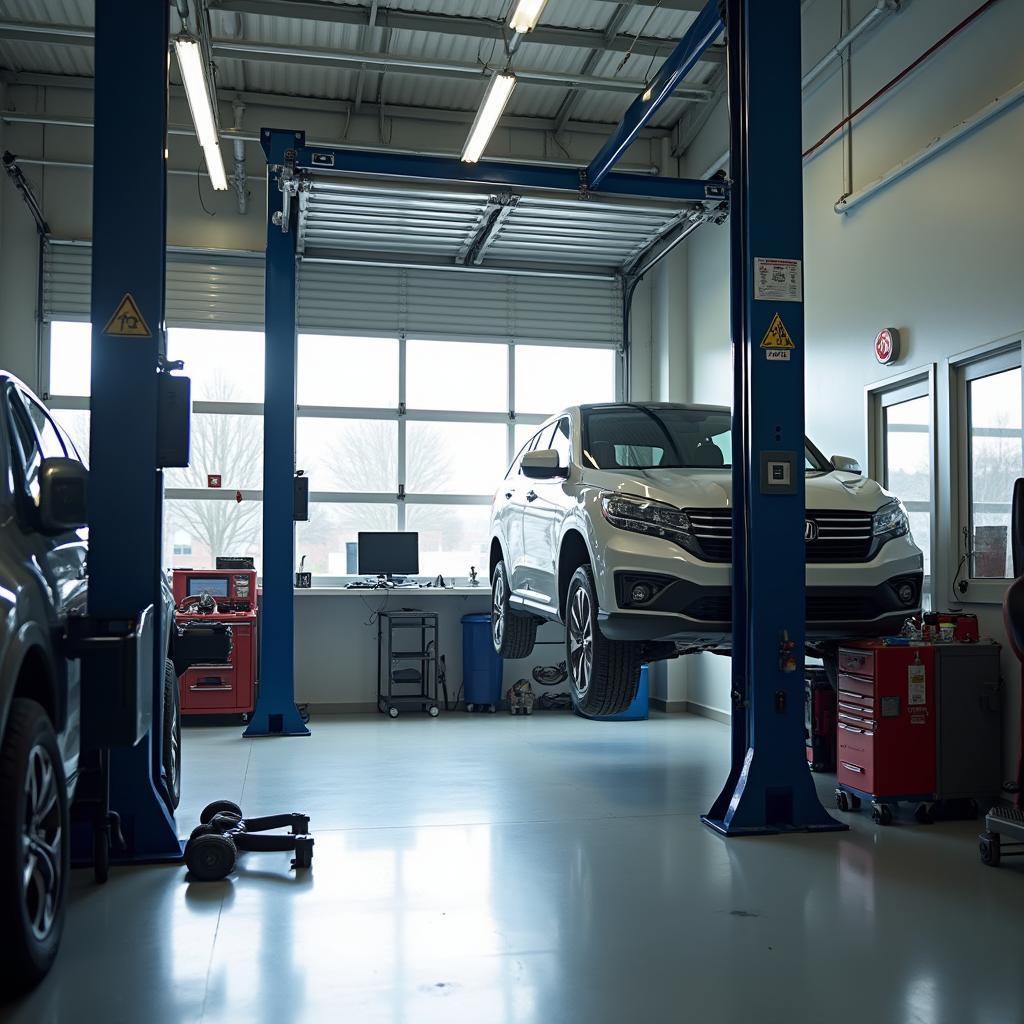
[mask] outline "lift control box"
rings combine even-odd
[[[249,714],[254,709],[258,667],[258,611],[256,570],[175,569],[172,575],[177,623],[198,625],[225,623],[231,630],[230,650],[226,660],[190,666],[179,678],[182,714],[205,715]]]

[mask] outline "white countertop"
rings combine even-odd
[[[328,587],[294,588],[295,596],[360,596],[365,598],[374,599],[390,596],[416,597],[416,599],[451,596],[471,597],[478,596],[490,600],[490,590],[488,586],[481,584],[476,586],[436,587],[355,588],[347,588],[343,586]]]

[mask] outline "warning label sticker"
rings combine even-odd
[[[779,314],[775,313],[770,325],[759,347],[765,350],[768,361],[789,361],[790,353],[796,347]]]
[[[908,667],[908,706],[913,706],[927,705],[927,691],[925,666],[921,664],[914,664]]]
[[[152,337],[151,332],[139,309],[137,304],[130,293],[126,293],[113,314],[105,326],[103,333],[112,336],[143,337]]]
[[[802,260],[771,258],[754,258],[754,300],[802,302]]]

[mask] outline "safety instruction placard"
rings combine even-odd
[[[112,336],[141,337],[152,337],[151,332],[139,309],[138,305],[130,293],[126,293],[117,308],[105,326],[103,333]]]
[[[918,663],[908,666],[908,706],[918,706],[927,704],[926,670],[923,664]]]
[[[795,345],[779,313],[775,313],[770,325],[761,342],[760,347],[765,350],[768,361],[788,361],[790,357],[790,352],[795,349]]]
[[[802,261],[794,259],[768,258],[754,258],[754,300],[802,302]]]

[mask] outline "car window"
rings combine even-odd
[[[12,387],[8,392],[14,465],[23,469],[25,491],[35,500],[38,500],[39,492],[38,475],[43,456],[37,437],[26,410],[16,390]]]
[[[547,443],[548,447],[558,452],[560,468],[566,469],[571,465],[571,455],[570,422],[568,418],[562,418],[556,423],[550,439]]]
[[[26,394],[21,394],[38,435],[42,452],[44,458],[64,457],[68,454],[59,431],[49,414],[40,404]]]

